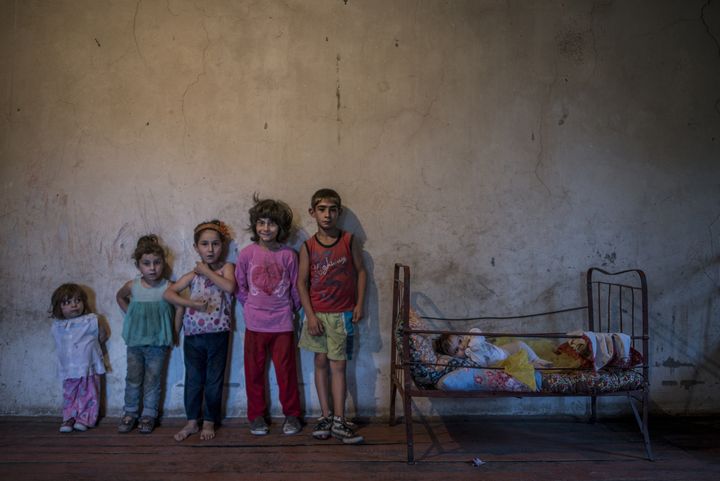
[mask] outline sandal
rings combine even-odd
[[[155,429],[156,419],[152,417],[144,416],[139,421],[138,429],[140,433],[145,434],[149,434]]]
[[[137,421],[137,417],[132,415],[127,414],[122,417],[119,425],[118,426],[118,433],[128,433],[134,428]]]

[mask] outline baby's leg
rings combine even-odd
[[[504,345],[501,347],[506,350],[510,355],[514,354],[522,350],[526,352],[528,357],[529,362],[533,364],[536,367],[549,367],[553,364],[549,362],[542,359],[536,354],[532,348],[522,341],[514,341]]]
[[[538,357],[536,353],[523,341],[514,341],[509,343],[508,343],[501,346],[509,355],[513,355],[521,351],[525,351],[527,354],[530,362],[534,362]]]

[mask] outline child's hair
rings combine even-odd
[[[211,230],[215,231],[219,234],[221,242],[225,244],[230,237],[230,232],[228,226],[220,220],[214,219],[209,221],[203,222],[197,225],[194,229],[194,241],[196,245],[199,240],[200,236],[203,231],[207,230]]]
[[[156,255],[162,258],[163,262],[165,262],[166,253],[164,248],[160,244],[158,238],[155,234],[148,234],[139,238],[136,248],[132,256],[137,266],[143,255],[150,254]]]
[[[437,342],[440,349],[443,353],[453,355],[456,349],[458,344],[462,341],[463,336],[452,334],[445,333],[440,336]]]
[[[311,208],[315,208],[318,203],[322,200],[328,200],[334,202],[338,208],[342,208],[341,199],[339,195],[335,190],[327,188],[323,188],[316,191],[313,195],[311,199]]]
[[[257,193],[253,195],[254,206],[249,209],[250,223],[247,230],[252,233],[251,240],[256,243],[259,239],[256,228],[258,220],[266,218],[274,222],[278,227],[277,241],[281,243],[285,242],[289,238],[292,228],[293,214],[291,208],[285,203],[279,200],[267,199],[260,199]]]
[[[53,293],[51,299],[51,313],[54,318],[59,319],[64,319],[61,306],[63,301],[76,297],[83,302],[84,308],[82,315],[89,313],[88,298],[87,294],[79,285],[72,283],[65,283],[58,287]]]

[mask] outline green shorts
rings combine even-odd
[[[351,360],[354,334],[354,328],[351,311],[337,313],[315,313],[322,324],[323,330],[323,334],[316,336],[310,335],[307,329],[307,318],[304,319],[298,347],[317,353],[326,353],[329,360]]]

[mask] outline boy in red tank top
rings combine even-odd
[[[314,352],[315,384],[322,412],[313,430],[313,436],[318,439],[327,439],[332,435],[347,444],[361,443],[364,439],[355,433],[353,424],[345,420],[346,374],[346,362],[351,359],[354,325],[362,319],[367,276],[363,262],[361,247],[351,234],[338,229],[337,222],[342,212],[341,198],[333,189],[320,189],[313,195],[309,212],[318,224],[317,233],[302,245],[299,255],[299,268],[297,289],[305,312],[305,319],[298,347]],[[330,407],[330,395],[332,395],[332,411]]]

